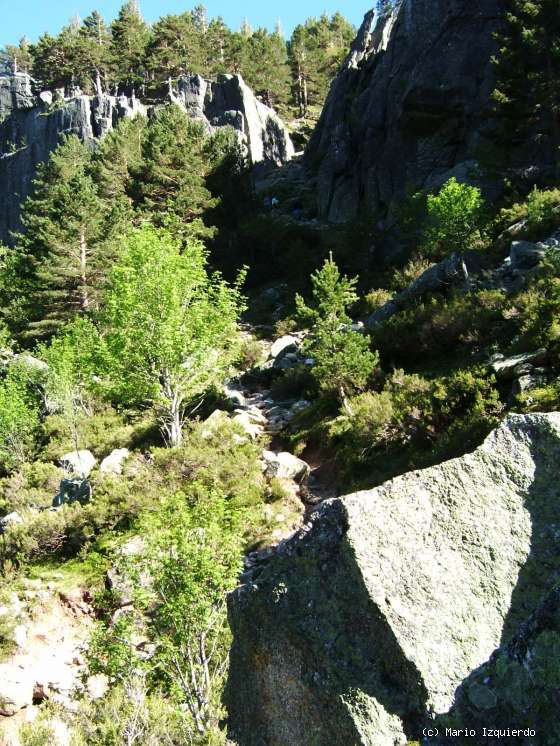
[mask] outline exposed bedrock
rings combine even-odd
[[[332,86],[325,107],[306,154],[307,165],[318,176],[317,191],[320,216],[340,223],[353,218],[361,208],[383,215],[410,190],[437,187],[452,175],[475,182],[480,179],[476,161],[479,146],[490,124],[486,108],[493,85],[491,57],[495,49],[494,33],[500,26],[505,9],[503,0],[403,0],[392,14],[379,18],[372,11],[367,14],[350,53]]]

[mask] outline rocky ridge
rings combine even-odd
[[[393,746],[420,737],[422,726],[449,711],[471,673],[483,668],[501,644],[506,646],[498,656],[508,656],[523,630],[535,628],[522,626],[556,584],[560,558],[555,537],[560,520],[556,474],[560,457],[560,413],[510,417],[473,453],[431,468],[401,476],[375,489],[324,502],[300,531],[244,576],[244,582],[230,598],[230,620],[234,635],[227,696],[232,734],[242,746],[307,743]],[[490,700],[495,712],[504,712],[507,704],[497,686]]]
[[[252,164],[280,165],[289,161],[295,153],[287,129],[274,111],[260,102],[239,75],[220,75],[215,83],[196,76],[185,77],[179,80],[177,89],[172,89],[159,101],[146,103],[135,97],[107,94],[88,96],[77,90],[67,97],[49,92],[34,94],[32,81],[26,73],[0,77],[0,241],[9,242],[11,232],[21,228],[19,217],[21,203],[30,192],[38,164],[45,161],[58,144],[63,135],[74,134],[84,141],[93,142],[107,133],[123,118],[149,114],[150,109],[172,100],[191,116],[204,122],[208,130],[226,126],[234,127]]]

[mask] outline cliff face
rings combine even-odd
[[[53,106],[47,97],[43,99],[32,96],[29,89],[25,97],[19,93],[4,97],[0,114],[3,110],[5,118],[0,124],[0,241],[9,242],[11,232],[20,229],[20,205],[30,192],[38,164],[48,159],[49,155],[58,145],[63,135],[74,134],[86,141],[92,141],[108,132],[120,118],[146,112],[145,108],[138,103],[122,97],[117,98],[108,96],[94,97],[80,95]]]
[[[336,223],[354,218],[360,206],[383,215],[409,190],[439,185],[452,175],[472,178],[477,150],[488,126],[485,110],[493,85],[491,58],[495,45],[493,34],[500,26],[504,11],[503,0],[404,0],[391,15],[378,19],[372,11],[368,13],[341,71],[333,83],[322,116],[306,153],[307,164],[317,175],[318,208],[321,216]]]
[[[535,624],[523,625],[544,597],[556,587],[560,560],[556,534],[560,520],[559,488],[556,476],[560,455],[560,413],[510,417],[474,453],[425,470],[406,474],[379,487],[324,503],[306,527],[278,547],[276,553],[243,576],[243,585],[230,597],[230,620],[234,636],[227,694],[233,737],[242,746],[283,746],[301,744],[339,746],[391,746],[421,739],[422,728],[451,709],[458,689],[466,679],[466,696],[458,699],[459,710],[451,713],[452,721],[469,728],[473,709],[482,723],[485,707],[503,716],[485,724],[503,722],[512,711],[511,701],[537,701],[532,691],[523,695],[523,666],[509,665],[510,678],[488,679],[497,663],[485,664],[502,644],[498,659],[509,661]],[[556,665],[547,686],[551,690],[560,683]],[[541,723],[544,733],[557,717],[551,705],[548,725]]]
[[[59,143],[63,135],[74,134],[86,141],[93,141],[107,133],[124,117],[149,114],[149,108],[137,99],[105,95],[92,97],[80,94],[53,104],[50,92],[34,96],[29,75],[0,76],[0,241],[9,242],[11,232],[20,229],[20,204],[30,192],[38,164],[46,160]],[[161,105],[171,100],[183,107],[188,114],[205,122],[208,130],[229,125],[236,130],[251,162],[281,165],[292,157],[294,150],[285,126],[275,112],[259,102],[240,76],[222,76],[215,82],[205,81],[197,75],[179,80],[178,91],[172,91],[167,98],[162,98]]]

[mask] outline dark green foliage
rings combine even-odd
[[[338,69],[355,35],[355,30],[339,12],[330,18],[325,14],[318,19],[312,18],[295,28],[289,43],[289,55],[292,72],[295,100],[301,117],[307,116],[310,105],[321,104],[325,97],[334,72]]]
[[[170,78],[176,78],[187,73],[203,73],[203,52],[202,47],[203,35],[197,27],[192,12],[186,12],[179,15],[168,15],[161,18],[153,27],[151,40],[147,52],[147,63],[148,69],[157,80],[166,80]]]
[[[48,162],[40,166],[33,194],[25,202],[22,215],[25,232],[19,235],[17,245],[7,258],[8,271],[12,278],[12,285],[7,289],[13,312],[11,321],[17,332],[23,332],[21,325],[25,324],[25,335],[36,338],[50,335],[77,313],[86,313],[96,308],[104,276],[115,250],[115,240],[125,223],[126,213],[118,199],[108,203],[101,198],[90,172],[91,151],[74,136],[69,136],[54,152]]]
[[[312,374],[321,389],[338,397],[341,404],[349,411],[348,394],[357,390],[363,390],[374,372],[379,360],[377,353],[372,353],[369,348],[369,336],[349,328],[352,322],[347,309],[358,299],[355,290],[357,280],[341,276],[337,266],[331,255],[322,268],[312,275],[313,299],[311,307],[306,305],[300,296],[296,297],[297,312],[302,321],[311,325],[311,333],[304,347],[307,354],[316,361],[312,369]]]
[[[560,8],[556,0],[508,0],[505,30],[498,38],[499,50],[495,60],[497,80],[494,96],[494,109],[500,125],[496,142],[499,157],[497,165],[507,165],[507,158],[520,146],[524,146],[529,135],[534,147],[541,152],[541,157],[551,157],[554,164],[555,176],[559,176],[560,158],[560,88],[557,83],[560,78],[560,47],[558,40],[560,33]],[[525,165],[533,165],[534,161],[530,159]]]
[[[309,107],[316,113],[353,38],[355,30],[340,13],[311,20],[296,28],[289,43],[284,38],[280,26],[272,33],[262,28],[253,31],[247,22],[239,32],[230,30],[220,17],[208,21],[203,5],[179,14],[162,16],[151,28],[142,18],[137,1],[123,3],[117,17],[109,28],[96,10],[81,22],[75,19],[57,35],[43,34],[35,45],[23,38],[18,47],[9,44],[2,51],[0,63],[8,70],[28,70],[44,89],[64,88],[68,93],[79,87],[89,94],[118,89],[130,94],[145,95],[161,94],[168,82],[186,74],[198,73],[208,78],[220,73],[240,73],[265,103],[289,113],[289,106],[298,106],[300,115],[307,116]]]
[[[118,17],[113,22],[111,27],[112,33],[112,54],[116,64],[116,72],[117,80],[133,90],[146,81],[145,57],[151,35],[150,29],[143,19],[138,8],[138,3],[130,0],[121,7]]]
[[[173,225],[187,235],[196,236],[209,236],[212,232],[203,222],[205,212],[218,204],[204,183],[209,169],[205,152],[206,140],[203,126],[198,122],[191,120],[177,105],[170,105],[158,110],[144,134],[142,145],[142,163],[136,175],[139,209],[160,225]]]

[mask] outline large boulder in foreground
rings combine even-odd
[[[557,476],[560,463],[560,413],[509,417],[475,452],[434,467],[401,476],[377,488],[324,503],[308,524],[244,577],[244,584],[230,597],[229,610],[234,637],[227,694],[231,732],[241,746],[285,746],[298,744],[391,746],[420,738],[423,724],[452,707],[458,686],[502,645],[508,643],[554,585],[560,563],[560,549],[556,538],[560,527],[560,487]]]

